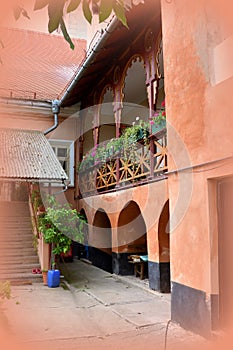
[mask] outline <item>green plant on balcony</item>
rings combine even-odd
[[[165,104],[165,100],[161,103],[161,107],[159,111],[154,113],[151,120],[150,119],[151,130],[152,128],[152,133],[158,132],[160,130],[166,127],[166,115]]]
[[[144,145],[148,144],[149,143],[148,139],[149,133],[149,123],[146,121],[142,120],[138,117],[136,117],[136,122],[133,122],[131,127],[126,128],[121,136],[123,145],[124,154],[124,158],[129,159],[134,159],[135,157],[135,153],[138,147],[139,143],[139,141],[143,141]]]
[[[78,171],[84,171],[96,165],[100,165],[109,161],[115,160],[118,156],[123,157],[126,159],[133,159],[138,146],[138,142],[142,140],[145,145],[149,143],[148,139],[149,133],[149,122],[144,121],[137,117],[136,118],[136,122],[133,123],[133,125],[125,129],[122,135],[118,138],[113,138],[107,142],[105,142],[101,145],[97,145],[93,148],[84,156],[82,161],[79,166]]]

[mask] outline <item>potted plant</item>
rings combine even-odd
[[[78,213],[67,204],[64,205],[58,204],[53,196],[48,196],[47,200],[48,202],[47,211],[41,215],[38,220],[39,224],[39,231],[42,233],[45,243],[51,244],[52,248],[52,269],[48,271],[48,279],[50,275],[58,275],[57,269],[55,267],[56,257],[59,257],[63,252],[63,254],[67,253],[70,249],[72,243],[72,239],[77,241],[81,243],[84,241],[84,223],[83,216]]]
[[[149,143],[149,123],[145,121],[140,119],[140,117],[136,117],[136,122],[133,122],[131,127],[125,128],[121,137],[122,139],[123,148],[124,152],[123,155],[125,159],[129,159],[134,160],[135,158],[135,153],[137,150],[139,146],[139,142],[143,142],[144,145]]]
[[[161,103],[161,107],[159,111],[154,113],[154,114],[151,121],[150,122],[151,126],[152,134],[154,134],[159,131],[165,128],[166,126],[166,117],[165,104],[165,100]]]

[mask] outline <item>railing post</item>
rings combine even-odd
[[[150,145],[149,143],[150,151],[150,177],[148,178],[153,178],[154,176],[155,158],[154,160],[154,156],[155,150],[154,139],[152,135],[150,138]]]
[[[117,156],[116,161],[116,187],[119,187],[120,175],[120,160],[119,156]]]

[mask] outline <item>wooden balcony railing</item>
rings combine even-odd
[[[130,152],[130,156],[127,156],[127,152],[119,155],[114,159],[109,160],[105,163],[97,164],[79,173],[79,185],[81,196],[100,193],[99,192],[107,191],[124,186],[141,182],[146,181],[151,178],[161,175],[168,169],[167,164],[166,132],[166,129],[165,129],[156,135],[151,135],[149,144],[145,144],[142,142],[137,143],[136,149]]]

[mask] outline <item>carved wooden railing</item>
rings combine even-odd
[[[166,132],[166,128],[157,135],[153,135],[149,137],[150,142],[146,144],[139,142],[135,150],[129,152],[130,156],[127,156],[127,151],[115,158],[101,164],[97,164],[86,170],[79,173],[79,186],[81,195],[95,194],[99,192],[107,191],[116,188],[144,181],[162,174],[168,169],[167,164]]]

